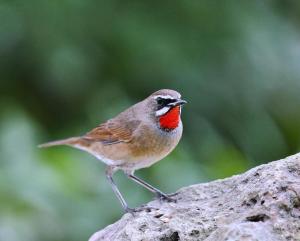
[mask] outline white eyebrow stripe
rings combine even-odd
[[[169,111],[171,107],[163,107],[163,108],[155,112],[156,116],[161,116],[165,114]]]
[[[153,98],[155,99],[159,98],[168,99],[175,99],[175,98],[169,95],[157,95]]]

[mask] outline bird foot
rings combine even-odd
[[[153,210],[157,210],[157,208],[155,208],[147,206],[139,206],[141,207],[131,208],[127,207],[125,210],[125,213],[130,213],[134,215],[135,214],[143,211],[150,212]]]
[[[157,193],[157,196],[160,201],[175,202],[176,204],[177,200],[173,197],[177,194],[176,193],[168,194],[161,193]]]

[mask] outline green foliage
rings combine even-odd
[[[36,149],[37,144],[50,140],[81,134],[158,89],[169,88],[179,90],[188,102],[183,111],[184,133],[183,139],[175,151],[161,162],[146,170],[140,170],[137,174],[167,192],[172,192],[183,186],[239,173],[253,166],[297,152],[300,146],[300,81],[299,22],[300,4],[296,1],[163,1],[96,1],[84,0],[68,1],[0,0],[0,213],[0,240],[10,241],[21,240],[27,241],[44,240],[54,241],[85,240],[96,230],[118,219],[123,211],[104,178],[104,165],[89,155],[67,147],[60,147],[43,150]],[[116,180],[132,207],[152,199],[151,195],[118,173]]]

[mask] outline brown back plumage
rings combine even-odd
[[[133,120],[125,122],[121,122],[114,120],[116,119],[111,119],[95,128],[82,137],[84,139],[88,141],[98,141],[108,145],[123,142],[128,142],[132,140],[132,135],[135,129],[140,125],[141,121],[139,120]]]

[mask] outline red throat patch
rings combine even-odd
[[[164,129],[168,129],[171,130],[177,128],[179,124],[180,120],[180,106],[176,106],[172,108],[168,111],[168,112],[160,117],[159,118],[160,127]]]

